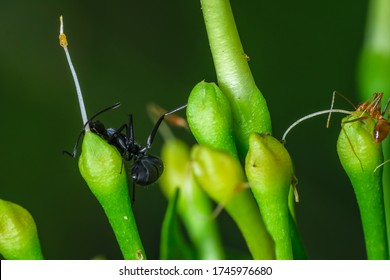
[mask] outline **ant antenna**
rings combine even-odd
[[[308,119],[324,114],[336,113],[340,113],[349,115],[353,113],[351,112],[346,110],[340,109],[327,109],[329,110],[324,110],[312,113],[301,118],[296,121],[291,125],[288,128],[283,135],[282,139],[282,143],[285,143],[287,134],[296,126],[300,123]]]
[[[76,72],[73,66],[69,52],[67,48],[68,44],[66,37],[66,36],[63,32],[63,18],[64,17],[60,16],[60,26],[59,43],[64,49],[69,66],[73,77],[76,88],[81,113],[84,126],[84,127],[86,131],[90,130],[86,111],[83,99],[83,97],[79,83]]]
[[[92,121],[98,116],[103,113],[110,110],[118,108],[121,104],[122,103],[118,102],[100,111],[94,115],[84,124],[83,128],[80,133],[78,137],[72,153],[71,153],[67,151],[63,151],[63,154],[67,154],[72,157],[75,157],[77,152],[77,148],[79,144],[81,137],[85,134],[86,128],[86,127],[90,125],[88,124]]]
[[[336,91],[333,91],[333,93],[331,105],[330,110],[333,110],[334,102],[335,102],[335,98],[336,94],[342,98],[349,103],[352,107],[356,109],[355,105],[346,97],[342,94]],[[330,111],[328,116],[327,121],[326,128],[329,128],[330,121],[331,117],[331,113],[334,111]]]

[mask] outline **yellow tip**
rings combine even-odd
[[[59,42],[60,46],[62,46],[64,48],[68,46],[68,42],[67,41],[66,36],[63,32],[63,18],[61,14],[60,19],[60,29]]]

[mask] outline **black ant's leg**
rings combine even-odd
[[[160,116],[156,123],[155,124],[147,140],[146,149],[148,149],[150,148],[152,144],[156,134],[160,126],[162,121],[164,120],[165,116],[172,114],[183,109],[187,107],[187,104],[184,105],[179,107]]]
[[[75,157],[77,153],[77,149],[81,138],[85,133],[85,132],[84,128],[80,133],[78,137],[72,153],[69,152],[64,150],[63,153],[64,154],[66,154],[74,158]]]
[[[129,123],[127,129],[127,143],[126,143],[128,147],[134,144],[134,135],[133,120],[133,116],[131,113],[129,116]]]
[[[131,204],[132,208],[135,202],[135,184],[133,180],[132,189]]]

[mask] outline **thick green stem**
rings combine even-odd
[[[201,0],[203,14],[211,50],[215,66],[219,86],[224,94],[228,97],[233,113],[235,138],[240,155],[244,158],[247,152],[249,135],[253,132],[263,133],[264,132],[271,132],[271,124],[270,117],[266,102],[260,91],[256,85],[246,59],[246,55],[243,49],[235,23],[232,11],[228,0]]]

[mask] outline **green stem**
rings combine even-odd
[[[247,152],[249,135],[253,132],[263,133],[264,132],[271,132],[271,122],[269,113],[266,102],[260,91],[256,85],[249,67],[239,36],[235,23],[232,11],[228,0],[201,0],[201,4],[211,50],[215,66],[219,86],[224,94],[228,97],[231,107],[233,115],[235,136],[239,152],[243,159]]]
[[[371,0],[369,5],[367,25],[366,33],[365,46],[366,48],[380,51],[385,52],[390,52],[390,1],[386,0]]]

